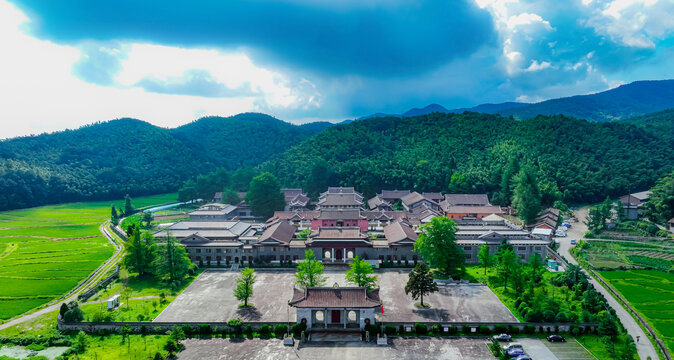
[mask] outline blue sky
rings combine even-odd
[[[168,1],[0,0],[0,46],[5,47],[0,62],[0,138],[57,130],[120,117],[135,117],[161,126],[174,127],[205,115],[231,115],[246,111],[259,111],[296,123],[319,120],[338,121],[377,112],[398,113],[435,102],[449,108],[507,101],[532,101],[602,91],[633,80],[673,78],[674,2],[667,0],[596,0],[542,1],[495,0],[447,1],[375,0],[288,0]]]

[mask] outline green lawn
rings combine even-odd
[[[8,319],[46,303],[66,293],[89,275],[114,253],[114,247],[100,234],[99,225],[109,218],[111,204],[122,210],[124,206],[124,200],[63,204],[10,211],[0,212],[0,319]],[[166,194],[135,199],[131,202],[136,208],[176,201],[177,194]]]
[[[610,283],[651,325],[658,333],[671,353],[674,349],[674,274],[652,270],[630,270],[628,271],[601,271],[600,275]]]

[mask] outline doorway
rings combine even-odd
[[[335,254],[336,254],[335,256],[336,260],[341,260],[343,258],[343,254],[342,249],[336,249]]]
[[[340,310],[332,310],[331,321],[331,323],[340,323]]]

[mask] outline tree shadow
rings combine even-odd
[[[444,309],[432,308],[426,309],[416,309],[411,311],[416,315],[423,317],[423,318],[435,321],[449,321],[450,315],[448,311]]]
[[[239,318],[246,320],[252,321],[256,321],[261,319],[261,313],[254,307],[246,307],[248,308],[240,307],[242,308],[238,308],[236,312]]]

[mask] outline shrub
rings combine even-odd
[[[284,324],[279,324],[274,326],[274,332],[277,337],[282,336],[286,333],[288,329],[288,325]]]
[[[434,334],[436,335],[441,333],[440,326],[438,325],[432,325],[430,330],[432,334]]]
[[[307,326],[305,323],[297,323],[292,325],[292,330],[294,337],[299,338],[301,337],[301,332],[306,330]]]
[[[385,331],[386,335],[390,335],[391,336],[396,334],[396,327],[392,325],[387,325],[385,329]]]
[[[243,325],[243,320],[242,320],[238,318],[236,318],[229,320],[227,323],[228,326],[232,328],[235,333],[238,334],[240,333]]]
[[[455,326],[452,325],[448,327],[448,333],[452,335],[454,335],[458,333],[458,328]]]
[[[84,316],[82,310],[77,306],[74,307],[66,312],[63,318],[65,322],[81,322],[84,318]]]
[[[421,335],[425,335],[427,332],[428,331],[427,326],[426,324],[416,323],[414,324],[415,332],[416,334]]]
[[[555,315],[554,311],[550,310],[545,310],[547,311],[543,312],[543,321],[546,322],[554,322],[555,320],[556,315]]]
[[[484,325],[480,325],[478,329],[478,333],[485,335],[485,334],[489,334],[491,331],[488,326]]]
[[[247,324],[244,331],[247,336],[252,336],[253,332],[252,326],[253,325]]]
[[[271,327],[267,324],[264,324],[260,326],[258,330],[260,334],[261,337],[267,337],[270,335],[271,331]]]
[[[565,323],[569,321],[567,314],[564,312],[562,311],[558,313],[555,318],[555,322],[561,323]]]
[[[200,324],[199,329],[199,333],[203,335],[206,335],[211,333],[211,328],[209,324]]]
[[[494,332],[498,334],[510,332],[508,330],[508,327],[505,326],[500,324],[498,324],[494,326]]]
[[[534,334],[535,332],[535,327],[536,326],[527,324],[526,326],[525,324],[524,332],[527,334]]]
[[[41,344],[30,344],[26,346],[26,349],[34,351],[40,351],[45,349],[45,346]],[[30,358],[33,359],[35,359],[35,357]]]
[[[378,326],[372,324],[368,324],[364,326],[364,331],[369,332],[371,336],[372,336],[378,333]]]
[[[462,328],[462,333],[466,334],[470,334],[471,332],[471,327],[468,325],[463,325]]]

